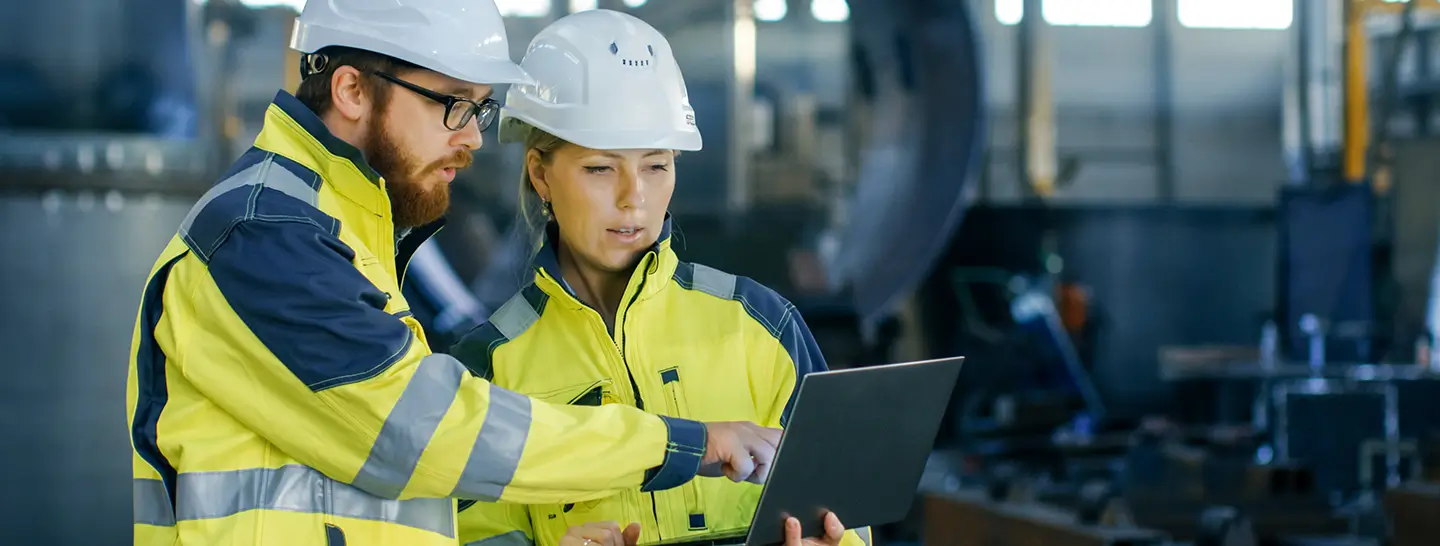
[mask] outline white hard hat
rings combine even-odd
[[[534,37],[520,65],[534,80],[534,84],[512,85],[507,94],[498,137],[503,143],[524,139],[518,120],[575,144],[594,149],[666,149],[688,151],[701,150],[702,142],[683,77],[667,40],[657,30],[634,16],[610,10],[597,9],[576,13],[557,20]]]
[[[480,84],[509,84],[529,82],[531,78],[512,61],[502,17],[493,0],[308,0],[298,20],[292,38],[291,47],[303,53],[313,53],[327,46],[343,46],[387,55],[468,82]]]

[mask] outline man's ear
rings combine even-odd
[[[340,116],[351,121],[359,121],[364,115],[370,111],[370,102],[372,98],[367,95],[361,81],[363,74],[353,67],[348,65],[343,65],[335,69],[331,77],[331,98],[334,109]]]
[[[549,201],[551,198],[551,192],[548,183],[546,170],[543,157],[539,150],[531,148],[527,151],[526,162],[526,166],[529,176],[530,182],[533,188],[543,201]]]

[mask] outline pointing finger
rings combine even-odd
[[[762,427],[757,430],[757,434],[768,443],[771,447],[778,447],[784,430],[777,428]]]
[[[756,468],[755,462],[751,458],[747,452],[740,452],[731,461],[726,475],[734,482],[741,482],[749,480],[754,473]]]

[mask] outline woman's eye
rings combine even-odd
[[[669,165],[664,163],[660,164],[656,164],[651,166],[652,170],[663,171],[669,171]]]
[[[586,166],[584,168],[588,174],[599,174],[607,172],[611,169],[607,166]]]

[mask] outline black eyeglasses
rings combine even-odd
[[[488,98],[477,102],[466,98],[438,93],[383,72],[373,71],[372,74],[424,97],[441,104],[445,106],[444,125],[452,131],[458,131],[464,128],[472,119],[476,120],[479,130],[483,132],[493,123],[500,106],[498,102]]]

